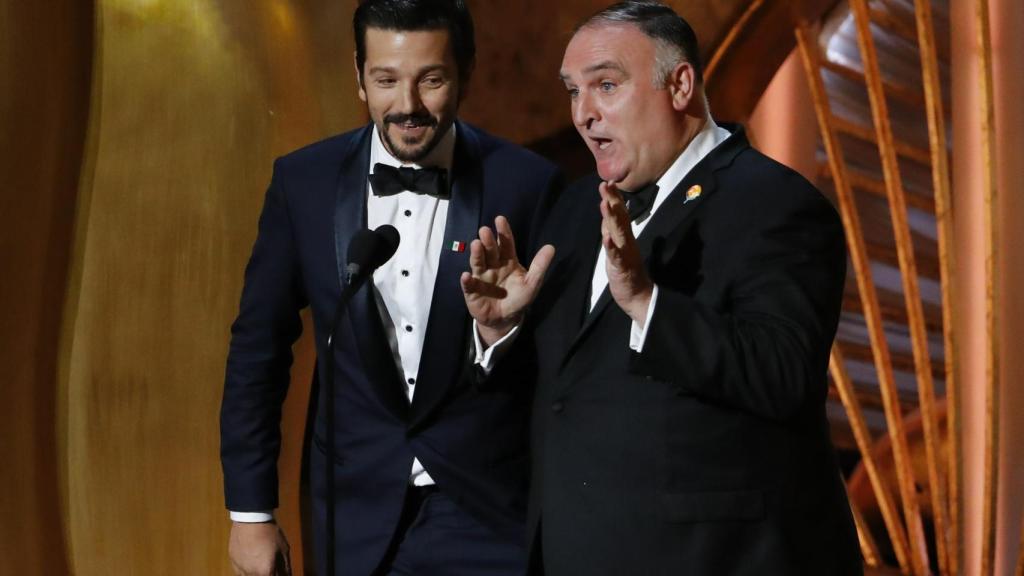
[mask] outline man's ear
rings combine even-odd
[[[367,102],[367,97],[363,83],[363,78],[362,71],[359,65],[357,56],[355,52],[353,52],[353,62],[356,80],[357,81],[359,98],[364,102]]]
[[[688,62],[683,61],[676,66],[671,72],[666,80],[666,87],[670,92],[674,109],[678,111],[683,111],[687,109],[695,96],[697,89],[695,79],[695,71],[692,65]]]

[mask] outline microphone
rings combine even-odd
[[[327,531],[326,562],[329,574],[333,574],[335,562],[334,554],[335,532],[335,485],[334,468],[331,464],[335,459],[335,437],[334,433],[335,411],[335,338],[349,302],[362,285],[377,268],[389,260],[396,251],[401,238],[398,232],[392,225],[382,225],[375,230],[363,229],[355,233],[348,246],[345,285],[342,289],[326,343],[328,359],[323,380],[325,404],[326,436],[326,462],[324,466],[325,482],[327,489],[326,516]]]
[[[368,229],[359,230],[353,237],[348,247],[347,253],[346,282],[351,285],[355,279],[369,275],[393,256],[400,242],[400,236],[398,232],[393,226],[385,224],[372,231]]]

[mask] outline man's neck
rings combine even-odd
[[[710,122],[710,116],[702,111],[702,115],[687,115],[684,119],[684,128],[681,134],[680,140],[680,145],[677,150],[676,157],[684,152],[692,143],[697,136]]]

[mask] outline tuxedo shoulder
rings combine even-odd
[[[797,171],[771,158],[752,147],[748,147],[737,156],[730,169],[725,172],[725,188],[745,195],[744,200],[756,206],[783,208],[787,206],[809,206],[827,210],[838,218],[834,205],[818,188]]]
[[[319,165],[337,168],[340,161],[354,150],[359,144],[370,133],[370,125],[366,125],[356,129],[311,143],[286,154],[277,159],[277,165],[284,168],[299,167],[305,170]]]
[[[473,125],[460,121],[458,128],[472,144],[476,146],[481,162],[490,166],[505,166],[525,175],[537,175],[549,177],[560,171],[554,163],[540,155],[524,147],[489,133]]]

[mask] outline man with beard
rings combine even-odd
[[[685,21],[660,2],[636,1],[615,4],[582,23],[567,46],[561,70],[575,126],[596,159],[597,173],[570,187],[559,199],[541,241],[550,243],[529,273],[518,264],[511,230],[500,225],[497,240],[485,233],[471,245],[471,270],[462,278],[467,304],[486,343],[495,341],[526,316],[516,349],[498,363],[533,358],[539,370],[532,429],[533,463],[528,527],[532,564],[549,575],[835,576],[861,573],[857,537],[829,436],[825,408],[828,357],[838,322],[846,263],[841,223],[831,204],[801,176],[752,149],[739,128],[721,128],[711,119],[703,89],[695,34]],[[534,277],[547,272],[547,282],[538,294]]]
[[[514,575],[525,571],[524,526],[526,500],[529,387],[479,383],[474,363],[486,370],[488,358],[474,356],[473,333],[459,287],[459,274],[469,267],[466,247],[480,226],[504,214],[524,242],[516,248],[525,252],[535,222],[559,181],[556,168],[545,160],[455,119],[474,63],[473,23],[462,0],[367,0],[354,12],[355,70],[372,123],[362,128],[311,145],[276,160],[232,333],[221,416],[222,456],[227,506],[231,512],[230,558],[237,574],[287,574],[287,542],[271,517],[278,498],[276,465],[280,442],[280,411],[287,387],[292,344],[301,332],[300,309],[310,306],[315,332],[319,375],[333,362],[337,381],[333,398],[326,398],[320,386],[310,458],[317,574],[325,574],[326,551],[333,550],[338,574]],[[334,342],[334,357],[327,358],[327,338],[343,286],[347,247],[358,230],[392,224],[402,237],[397,252],[354,297]],[[327,494],[325,438],[334,435],[333,494]],[[336,501],[335,541],[326,541],[326,499]],[[328,431],[323,417],[328,401],[334,404],[335,428]]]

